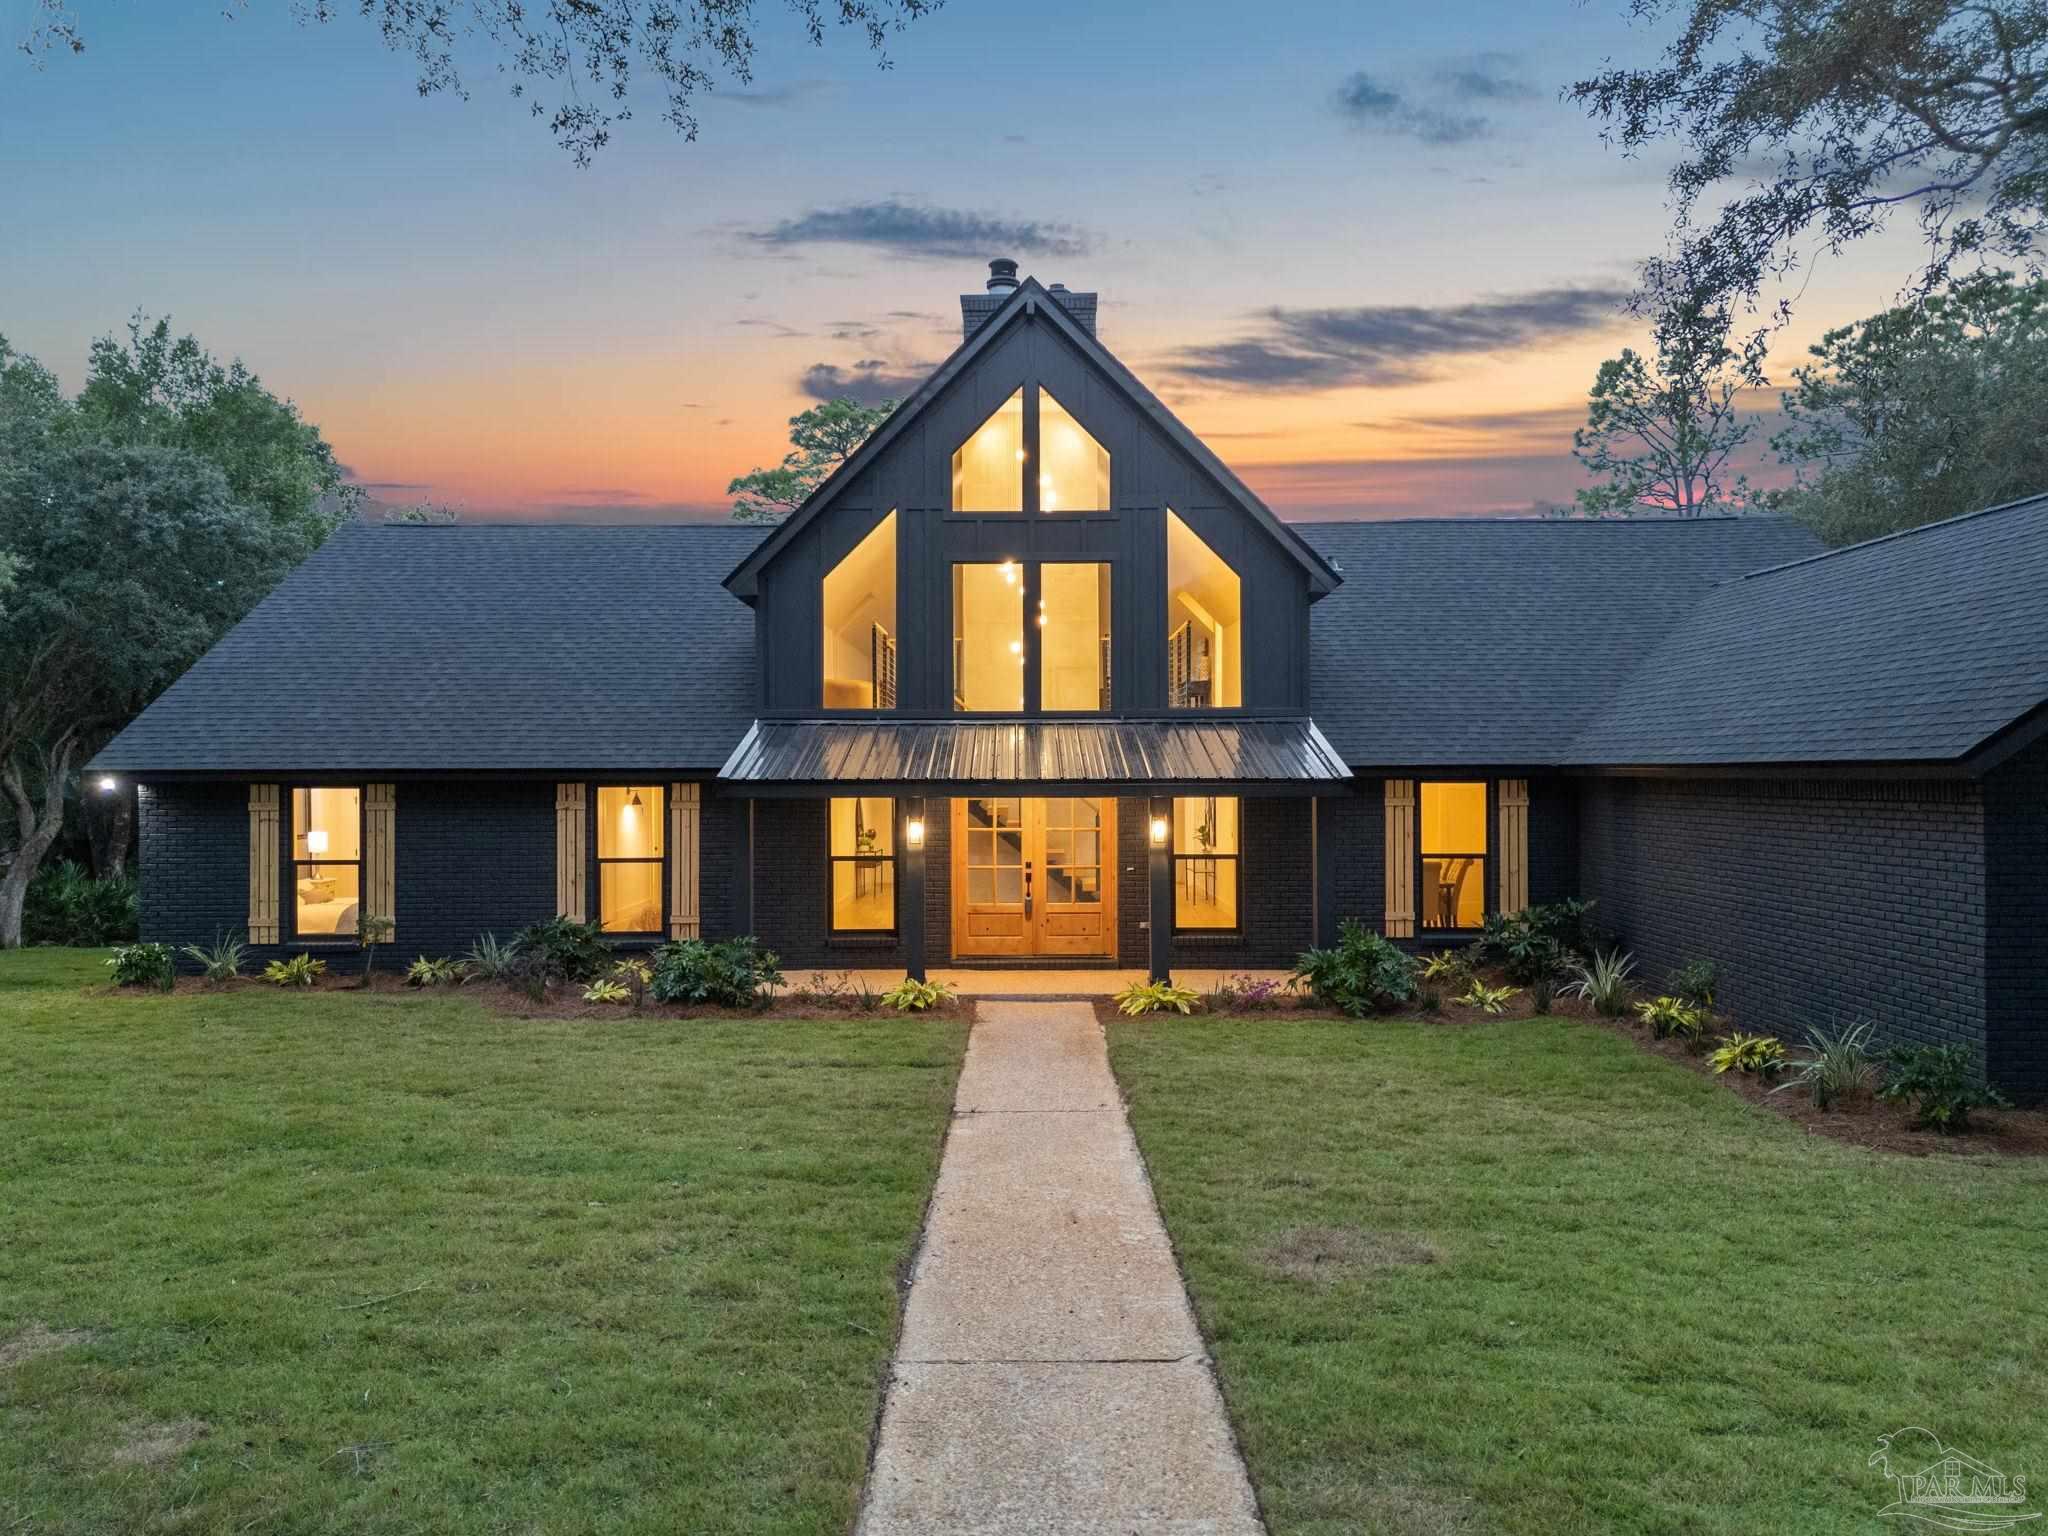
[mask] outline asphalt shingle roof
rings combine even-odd
[[[2048,698],[2048,496],[1829,554],[1798,526],[1766,518],[1649,522],[1437,520],[1306,524],[1296,529],[1345,579],[1312,608],[1312,716],[1344,761],[1356,767],[1720,764],[1955,760]],[[753,723],[757,693],[754,614],[721,584],[764,534],[734,525],[371,527],[339,533],[98,755],[95,769],[129,773],[717,771]]]
[[[1663,638],[1574,742],[1569,761],[1618,765],[1948,761],[1964,756],[2048,698],[2048,495],[1923,527],[1744,577],[1712,592]]]
[[[1355,766],[1540,765],[1567,761],[1574,742],[1656,642],[1718,583],[1819,551],[1819,541],[1794,523],[1768,518],[1631,521],[1457,519],[1297,524],[1309,543],[1343,571],[1344,583],[1312,608],[1311,712],[1328,739]]]
[[[617,527],[460,524],[452,526],[364,525],[341,530],[98,755],[94,768],[115,772],[325,772],[363,770],[716,770],[751,723],[757,694],[753,613],[722,588],[722,579],[761,539],[760,528],[728,525]]]

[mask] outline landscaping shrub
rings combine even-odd
[[[1583,999],[1605,1017],[1618,1017],[1626,1010],[1634,965],[1633,956],[1610,951],[1587,960],[1573,960],[1566,969],[1570,979],[1563,989],[1565,995]]]
[[[953,1000],[955,993],[947,983],[906,978],[881,996],[880,1003],[899,1012],[924,1012]]]
[[[307,954],[299,954],[288,959],[271,961],[265,968],[263,975],[265,981],[282,987],[297,988],[312,988],[327,969],[326,961]]]
[[[1455,985],[1469,984],[1473,979],[1473,970],[1469,960],[1462,952],[1445,950],[1430,954],[1419,963],[1418,972],[1420,979],[1426,982],[1438,982]]]
[[[527,959],[523,971],[540,970],[545,981],[559,980],[574,983],[589,983],[608,973],[613,964],[613,951],[596,922],[579,922],[559,916],[523,928],[512,940],[512,947]]]
[[[654,969],[646,960],[629,958],[620,961],[614,966],[611,981],[625,989],[632,1007],[637,1011],[644,1004],[652,983]]]
[[[133,875],[113,880],[97,880],[77,861],[65,860],[45,867],[34,876],[24,894],[22,937],[24,944],[96,947],[134,941],[138,935],[137,883]]]
[[[1549,1014],[1554,1007],[1556,992],[1556,979],[1547,976],[1537,978],[1531,982],[1528,988],[1533,1011],[1539,1015]]]
[[[623,1005],[632,1001],[633,993],[623,982],[608,978],[594,981],[583,991],[582,1000],[588,1003]]]
[[[1412,1002],[1416,994],[1415,971],[1407,956],[1381,935],[1368,929],[1354,917],[1342,921],[1338,945],[1328,949],[1310,949],[1301,954],[1293,975],[1319,1003],[1334,1007],[1354,1017]]]
[[[756,938],[749,936],[708,943],[699,939],[667,943],[655,952],[651,993],[657,1001],[736,1007],[758,1006],[766,1000],[766,990],[782,981],[778,956],[762,948]]]
[[[212,946],[193,944],[185,945],[180,952],[199,964],[206,981],[221,984],[240,977],[248,946],[235,934],[218,934]]]
[[[103,963],[110,969],[115,985],[127,987],[152,986],[163,991],[171,991],[175,981],[175,964],[170,946],[160,943],[138,943],[118,947],[111,958]]]
[[[1692,1042],[1701,1038],[1708,1020],[1708,1015],[1682,998],[1665,995],[1636,1005],[1636,1010],[1642,1022],[1648,1026],[1657,1038],[1677,1038]]]
[[[459,962],[442,958],[431,958],[421,955],[411,964],[406,973],[406,984],[416,987],[429,987],[456,984],[463,980],[463,969]]]
[[[1825,1109],[1870,1098],[1880,1084],[1881,1066],[1870,1045],[1874,1025],[1862,1021],[1833,1036],[1817,1028],[1810,1028],[1804,1056],[1790,1062],[1788,1080],[1773,1091],[1805,1090],[1817,1107]]]
[[[1776,1037],[1737,1032],[1720,1037],[1717,1049],[1711,1053],[1709,1060],[1715,1074],[1723,1074],[1731,1070],[1768,1077],[1783,1069],[1786,1057],[1785,1048]]]
[[[1504,1014],[1510,1001],[1519,994],[1519,989],[1509,986],[1489,986],[1474,978],[1465,994],[1456,999],[1461,1005],[1481,1008],[1486,1014],[1498,1016]]]
[[[478,938],[461,961],[462,980],[474,979],[495,982],[507,982],[513,978],[518,952],[516,942],[500,942],[493,933],[485,933]]]
[[[1671,973],[1667,980],[1667,987],[1670,993],[1699,1008],[1710,1010],[1714,1005],[1717,981],[1717,967],[1711,959],[1695,958],[1687,961]]]
[[[1915,1125],[1945,1135],[1963,1133],[1969,1129],[1968,1111],[1973,1108],[2007,1107],[2007,1101],[1992,1086],[1972,1081],[1973,1053],[1963,1044],[1895,1046],[1884,1057],[1892,1069],[1879,1095],[1889,1102],[1911,1102],[1915,1111]]]
[[[1114,1000],[1120,1012],[1128,1016],[1139,1016],[1157,1012],[1172,1011],[1184,1015],[1191,1014],[1198,995],[1191,989],[1162,981],[1130,984],[1115,995]]]
[[[1511,981],[1526,985],[1540,978],[1561,976],[1572,962],[1601,948],[1600,937],[1588,919],[1595,903],[1574,898],[1557,903],[1527,907],[1515,913],[1490,915],[1475,949],[1481,960],[1502,965]]]
[[[1212,1011],[1261,1011],[1278,1006],[1291,990],[1289,980],[1278,977],[1256,978],[1247,974],[1233,974],[1217,982],[1209,994],[1208,1005]]]

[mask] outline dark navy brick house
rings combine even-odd
[[[597,921],[622,942],[755,932],[794,965],[1282,965],[1350,915],[1412,945],[1463,942],[1490,912],[1584,894],[1653,977],[1693,955],[1719,963],[1728,1010],[1755,1028],[1868,1016],[1892,1037],[1967,1040],[2010,1092],[2048,1090],[2048,498],[1833,552],[1775,519],[1283,524],[1096,339],[1094,296],[1039,285],[999,262],[987,293],[967,296],[963,345],[806,505],[779,527],[372,526],[342,531],[100,754],[93,768],[140,784],[144,936],[183,943],[246,929],[261,955],[351,944],[366,913],[394,921],[392,956],[449,953],[557,912]]]

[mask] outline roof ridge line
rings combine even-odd
[[[2038,504],[2048,503],[2048,491],[2031,495],[1885,534],[1743,574],[1738,580],[1747,580],[1862,551],[1954,525]]]

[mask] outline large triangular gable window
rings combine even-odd
[[[1104,446],[1047,390],[1031,384],[1014,391],[953,454],[951,510],[956,513],[1018,513],[1034,510],[1048,514],[1111,511],[1111,458]],[[1027,402],[1035,394],[1035,417]]]

